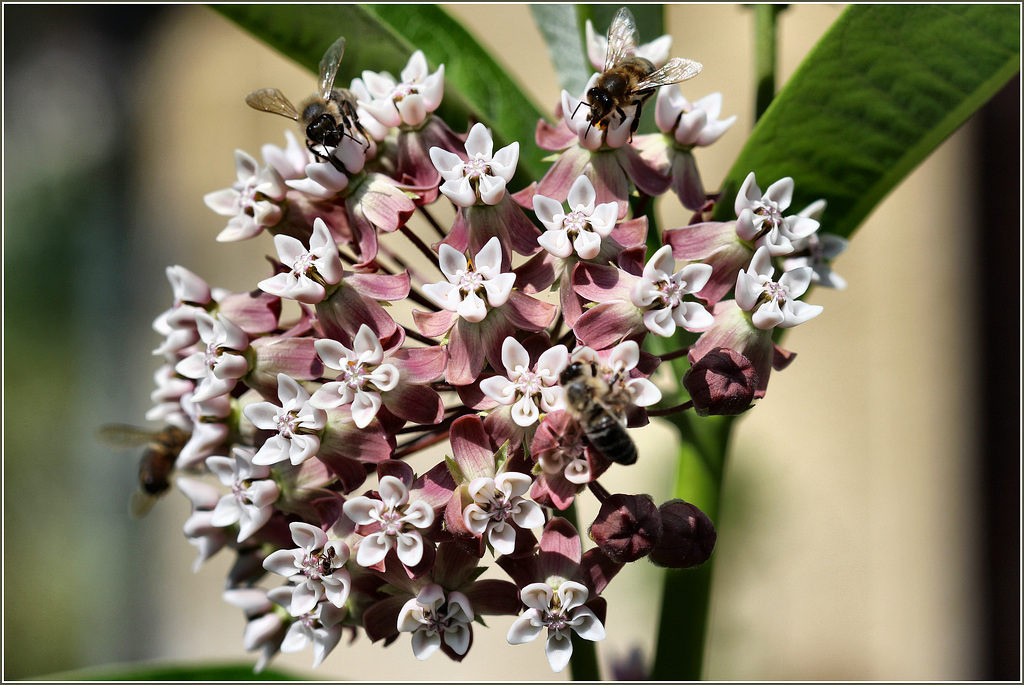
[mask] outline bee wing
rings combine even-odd
[[[633,89],[634,92],[651,89],[657,87],[681,82],[694,77],[702,70],[702,64],[692,60],[677,58],[673,58],[662,67],[637,84]]]
[[[250,107],[262,111],[278,114],[294,120],[298,120],[298,113],[292,103],[276,88],[267,88],[255,91],[246,96],[246,102]]]
[[[153,440],[155,433],[151,430],[124,424],[106,424],[95,430],[95,437],[100,443],[110,447],[123,449],[142,446],[147,444]]]
[[[604,67],[604,71],[608,71],[618,65],[635,50],[638,38],[638,33],[633,15],[626,7],[622,7],[614,16],[608,31],[608,45]]]
[[[345,48],[345,38],[341,37],[334,42],[326,52],[319,65],[319,94],[325,99],[329,98],[333,89],[333,84],[343,56]]]

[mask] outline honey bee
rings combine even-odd
[[[331,154],[346,136],[368,149],[370,145],[367,134],[358,119],[356,96],[348,89],[334,88],[334,83],[345,49],[345,37],[340,37],[326,52],[319,65],[319,90],[301,103],[298,109],[276,88],[267,88],[252,92],[246,98],[247,104],[255,109],[280,115],[297,121],[301,132],[305,136],[307,148],[321,161],[330,161],[337,167],[339,163]]]
[[[560,373],[560,382],[563,388],[569,414],[578,420],[590,445],[612,461],[626,465],[635,463],[637,459],[637,449],[626,428],[624,411],[631,401],[601,376],[596,361],[575,361]]]
[[[121,424],[107,424],[97,429],[97,436],[102,442],[115,447],[131,447],[146,445],[139,461],[138,473],[139,489],[134,492],[130,501],[130,512],[133,518],[140,518],[146,515],[158,498],[169,490],[171,485],[170,478],[177,458],[191,435],[175,426],[169,425],[157,431]]]
[[[592,125],[604,130],[615,113],[620,117],[620,123],[624,122],[627,116],[625,108],[635,106],[635,112],[630,131],[631,136],[637,130],[643,105],[659,87],[678,83],[694,77],[701,71],[702,65],[696,61],[673,57],[661,68],[656,69],[651,61],[635,55],[638,33],[634,18],[628,8],[623,7],[614,16],[608,31],[608,43],[603,72],[597,78],[593,86],[586,93],[586,103],[590,109],[588,133]]]

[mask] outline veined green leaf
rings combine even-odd
[[[1019,70],[1019,7],[1014,5],[854,5],[847,9],[810,53],[761,118],[724,183],[725,196],[715,212],[719,220],[734,218],[732,197],[748,173],[754,171],[761,189],[788,175],[795,180],[794,209],[799,210],[820,197],[829,201],[823,219],[826,231],[848,237],[889,192]]]
[[[492,130],[498,146],[514,141],[521,141],[519,168],[535,179],[540,177],[548,166],[541,161],[542,151],[532,144],[537,120],[543,115],[507,73],[464,28],[436,5],[321,5],[294,4],[290,5],[215,5],[214,9],[315,73],[325,50],[341,35],[347,36],[346,51],[338,72],[338,83],[343,84],[360,75],[363,70],[385,71],[397,76],[416,49],[421,49],[433,68],[445,63],[445,96],[437,113],[456,131],[465,131],[471,121],[481,121]]]

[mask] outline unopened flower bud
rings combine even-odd
[[[649,554],[654,546],[662,540],[663,534],[662,522],[658,509],[649,495],[637,495],[615,494],[604,501],[597,517],[589,530],[590,536],[605,553],[616,563],[625,563],[635,561]]]
[[[710,351],[694,364],[683,377],[683,383],[690,395],[698,416],[719,415],[737,415],[748,409],[758,385],[758,376],[751,361],[735,350],[719,347]]]
[[[665,502],[659,509],[663,528],[662,541],[651,550],[650,559],[657,565],[672,568],[690,568],[698,566],[710,558],[716,542],[717,536],[714,526],[709,517],[694,505],[678,499]]]

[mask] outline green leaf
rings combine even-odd
[[[37,679],[44,680],[69,681],[256,681],[308,680],[307,676],[300,676],[275,669],[266,669],[259,673],[254,673],[252,664],[207,664],[134,664],[110,665],[52,674]]]
[[[347,36],[346,52],[338,73],[338,83],[346,83],[366,70],[399,74],[415,49],[421,49],[432,67],[445,64],[445,96],[437,112],[454,131],[466,131],[471,121],[480,121],[491,129],[498,145],[521,141],[519,169],[535,179],[542,176],[547,167],[541,160],[543,152],[532,145],[537,120],[543,115],[502,66],[457,22],[436,5],[248,5],[218,5],[213,8],[315,73],[325,50],[341,35]]]
[[[582,93],[593,70],[587,58],[585,45],[576,6],[563,4],[543,3],[530,6],[535,22],[542,34],[547,45],[551,61],[555,68],[560,85],[563,89],[576,96]]]
[[[734,218],[732,197],[748,173],[754,171],[762,189],[787,175],[795,180],[794,208],[798,210],[821,197],[829,203],[824,215],[825,231],[848,237],[882,199],[943,141],[991,97],[1019,70],[1019,7],[1015,5],[853,5],[847,9],[813,49],[759,121],[723,185],[724,197],[714,213],[719,221]]]

